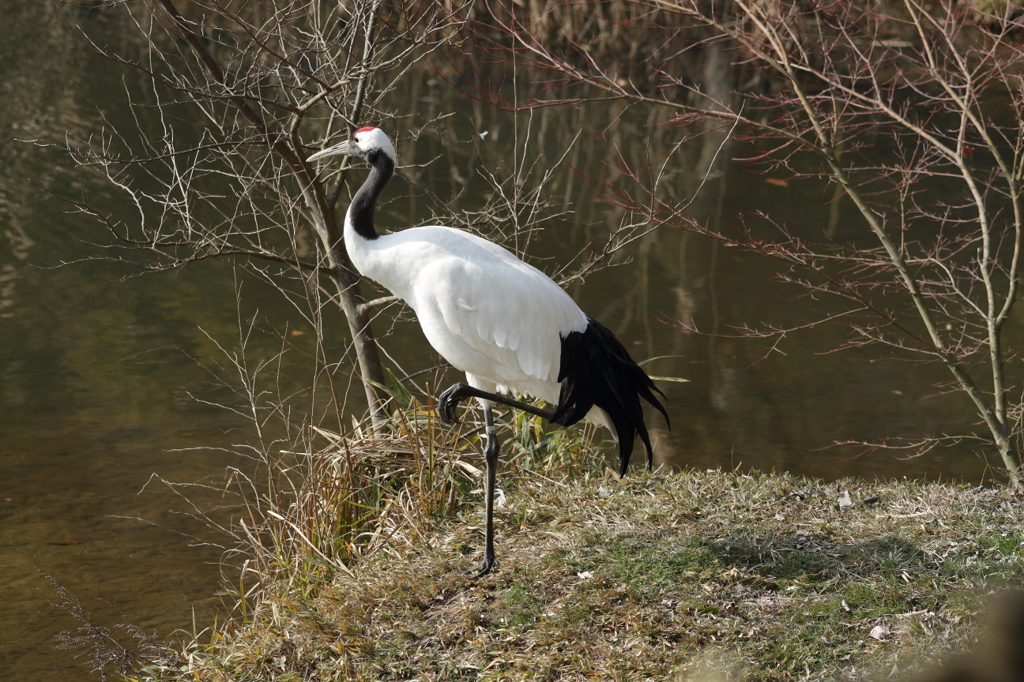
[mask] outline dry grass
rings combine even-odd
[[[458,574],[474,563],[480,538],[477,508],[414,542],[371,557],[350,576],[339,576],[313,593],[281,589],[259,607],[249,623],[220,629],[204,643],[194,643],[181,658],[149,668],[150,679],[179,680],[625,680],[705,678],[709,669],[748,679],[877,679],[894,671],[914,671],[920,661],[969,642],[986,594],[1024,579],[1024,528],[1020,498],[1011,492],[909,482],[873,484],[850,481],[828,484],[786,476],[687,472],[673,475],[636,475],[621,483],[589,476],[565,483],[525,477],[512,489],[498,519],[500,569],[475,583]],[[849,490],[852,506],[840,507],[839,491]]]

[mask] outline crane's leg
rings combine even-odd
[[[483,561],[477,568],[467,571],[466,575],[474,579],[481,577],[489,573],[496,563],[494,549],[494,527],[493,518],[496,475],[500,445],[495,430],[492,409],[489,403],[483,402],[487,442],[484,453],[486,466],[485,494],[486,498],[485,517],[485,545]]]
[[[438,409],[441,419],[448,423],[457,423],[456,409],[460,401],[469,397],[474,397],[494,402],[518,409],[550,421],[555,416],[553,412],[546,411],[529,404],[498,394],[481,390],[464,383],[456,383],[440,395]],[[485,411],[485,418],[489,413],[489,406]]]

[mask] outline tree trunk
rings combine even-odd
[[[997,445],[1003,463],[1008,475],[1011,486],[1019,490],[1024,489],[1024,483],[1021,478],[1020,463],[1019,455],[1010,438],[1005,435],[997,439]]]
[[[370,323],[369,314],[360,307],[364,301],[360,291],[358,276],[354,274],[352,266],[342,245],[336,242],[328,251],[333,278],[338,288],[341,307],[347,321],[352,338],[364,390],[369,408],[372,423],[375,429],[383,422],[386,415],[383,407],[386,397],[381,395],[376,385],[385,386],[386,382],[377,344]],[[336,235],[336,229],[328,232]]]

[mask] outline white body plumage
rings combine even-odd
[[[348,253],[358,271],[405,301],[415,311],[425,336],[433,348],[452,365],[466,373],[468,384],[482,390],[535,396],[553,405],[558,403],[561,337],[587,329],[587,316],[564,290],[539,270],[527,264],[502,247],[462,230],[440,226],[411,228],[371,240],[362,238],[355,230],[350,215],[346,215],[345,240]],[[593,407],[587,420],[612,428],[602,409]]]

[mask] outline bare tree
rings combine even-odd
[[[651,111],[652,117],[678,130],[677,140],[650,155],[654,160],[640,165],[621,153],[615,181],[594,180],[606,200],[631,214],[638,225],[674,225],[776,259],[784,266],[780,279],[835,302],[835,308],[824,314],[811,312],[800,330],[826,323],[846,323],[849,333],[843,348],[871,346],[887,349],[886,356],[942,363],[952,380],[941,388],[963,394],[983,424],[985,433],[929,436],[912,442],[875,442],[871,447],[907,447],[922,453],[946,439],[972,438],[996,448],[1012,485],[1021,486],[1020,457],[1022,403],[1006,331],[1018,298],[1024,209],[1020,187],[1024,165],[1024,90],[1021,86],[1022,21],[1008,4],[1003,14],[970,9],[951,3],[926,6],[915,0],[866,5],[845,0],[807,5],[794,1],[711,3],[694,0],[645,0],[626,16],[610,17],[604,5],[590,12],[581,6],[493,4],[481,20],[474,49],[532,68],[541,77],[532,95],[510,103],[501,92],[481,87],[476,96],[499,107],[532,108],[616,101]],[[843,241],[819,226],[786,226],[769,215],[738,216],[738,228],[695,219],[686,211],[693,197],[677,197],[662,180],[666,167],[684,162],[688,142],[701,135],[731,133],[742,161],[762,170],[833,183],[834,199],[851,202],[865,232]],[[723,93],[719,84],[701,82],[698,65],[724,54],[732,61],[735,85]],[[744,329],[745,334],[780,340],[797,329]],[[632,46],[631,59],[615,58],[615,44]]]
[[[164,270],[211,258],[230,258],[286,290],[288,280],[303,284],[287,292],[317,330],[322,302],[336,298],[347,320],[366,397],[375,424],[382,420],[384,374],[370,322],[373,308],[382,301],[364,301],[358,275],[348,261],[338,224],[338,203],[346,188],[346,166],[336,175],[304,162],[311,150],[365,122],[389,117],[381,108],[382,97],[425,55],[445,44],[461,24],[452,7],[372,0],[347,4],[306,0],[241,2],[234,0],[150,0],[146,3],[113,2],[113,17],[125,31],[133,28],[137,38],[116,49],[93,38],[82,22],[70,26],[101,55],[140,74],[149,91],[126,88],[137,117],[128,127],[107,121],[98,139],[68,144],[79,165],[96,170],[134,206],[134,215],[124,217],[101,212],[87,196],[69,201],[107,227],[110,239],[99,246],[116,251],[111,258],[144,270]],[[320,287],[324,277],[333,282],[334,295]],[[331,382],[339,418],[341,398]]]

